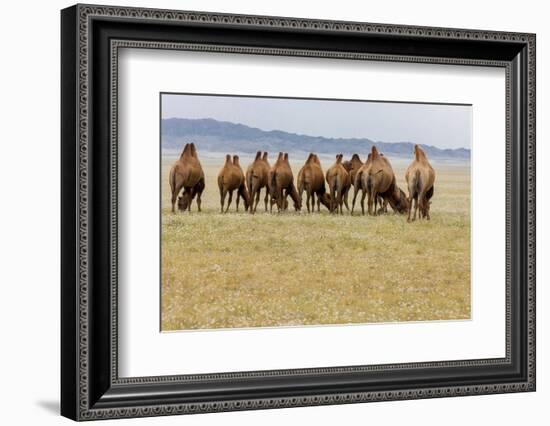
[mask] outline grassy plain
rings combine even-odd
[[[263,192],[256,216],[245,213],[241,201],[239,214],[235,212],[235,198],[228,214],[221,215],[216,177],[223,162],[221,153],[219,158],[200,158],[207,178],[202,204],[203,212],[198,214],[194,201],[191,213],[171,213],[168,173],[175,156],[162,158],[162,262],[161,327],[163,331],[189,329],[233,328],[408,321],[470,319],[470,169],[468,163],[433,163],[437,173],[430,222],[406,223],[406,217],[390,213],[379,217],[359,216],[346,214],[340,216],[330,215],[325,208],[318,214],[297,213],[270,214],[263,211]],[[393,166],[400,187],[405,190],[404,173],[407,162],[394,162]],[[295,178],[304,159],[292,164]],[[332,160],[322,160],[323,171],[330,167]],[[240,157],[245,170],[250,160]]]

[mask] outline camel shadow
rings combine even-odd
[[[51,400],[47,401],[37,401],[35,404],[51,414],[58,415],[60,414],[60,410],[59,401],[55,400]]]

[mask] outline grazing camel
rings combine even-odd
[[[298,188],[298,192],[301,198],[305,189],[307,195],[306,202],[308,213],[315,211],[315,195],[317,195],[317,211],[320,212],[320,204],[323,203],[330,211],[330,198],[326,191],[324,176],[318,156],[316,154],[310,153],[304,165],[299,171],[297,180]],[[310,199],[311,201],[311,211],[310,208]]]
[[[278,212],[285,210],[287,205],[286,199],[290,195],[294,203],[295,210],[297,211],[301,210],[301,200],[294,184],[293,174],[289,162],[288,153],[280,153],[276,162],[270,171],[269,178],[269,187],[272,199],[274,199],[277,205]],[[271,209],[273,204],[272,202]]]
[[[199,182],[193,187],[192,192],[184,191],[182,195],[178,197],[178,209],[182,211],[189,210],[190,212],[192,200],[197,196],[197,201],[198,211],[201,212],[201,197],[205,187],[205,178],[203,172]]]
[[[250,214],[256,213],[256,209],[259,202],[261,189],[265,187],[265,196],[264,200],[265,208],[267,212],[269,195],[269,176],[270,166],[267,158],[269,154],[265,151],[261,157],[261,151],[258,151],[255,158],[254,162],[249,165],[246,174],[246,181],[248,190],[250,197]]]
[[[344,203],[348,211],[349,209],[347,198],[351,183],[350,175],[346,170],[342,164],[343,154],[336,154],[336,161],[328,170],[326,174],[326,180],[328,184],[330,193],[330,206],[329,210],[332,212],[336,211],[343,215],[342,205]]]
[[[409,195],[408,201],[409,205],[408,221],[411,221],[412,203],[414,199],[414,214],[412,220],[415,221],[418,208],[420,208],[419,218],[425,218],[430,221],[430,215],[429,211],[431,202],[430,200],[433,195],[435,178],[435,171],[429,162],[425,153],[418,145],[415,145],[415,158],[406,171],[405,178],[407,182]]]
[[[377,205],[380,196],[385,204],[385,201],[389,203],[393,210],[399,213],[405,213],[408,209],[408,202],[404,193],[398,188],[395,176],[389,160],[378,152],[377,148],[373,145],[368,163],[370,159],[370,165],[367,171],[363,170],[360,176],[362,188],[365,188],[368,196],[368,209],[369,215],[378,215]],[[363,192],[363,200],[365,195]]]
[[[169,180],[171,191],[171,206],[172,212],[175,212],[175,204],[179,194],[182,189],[189,194],[192,200],[194,196],[193,190],[201,178],[204,178],[204,173],[200,162],[197,153],[194,143],[188,143],[185,146],[179,159],[175,162],[170,171],[169,176]]]
[[[237,190],[236,211],[238,212],[239,201],[242,196],[246,211],[248,210],[250,202],[248,191],[245,184],[245,177],[239,162],[239,157],[235,154],[232,160],[230,155],[226,155],[226,160],[224,165],[218,175],[218,184],[220,195],[221,212],[224,213],[225,196],[229,193],[229,198],[225,212],[226,214],[231,204],[234,190]]]

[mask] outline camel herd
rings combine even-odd
[[[253,162],[248,167],[245,174],[240,164],[238,155],[226,155],[225,162],[217,177],[220,196],[221,212],[226,214],[236,193],[236,210],[239,211],[239,200],[243,198],[244,210],[254,214],[261,197],[261,190],[265,189],[264,203],[266,211],[272,212],[275,205],[278,212],[288,209],[289,196],[296,211],[301,211],[304,191],[306,195],[306,205],[308,213],[315,212],[315,201],[317,201],[317,213],[322,203],[331,213],[343,214],[343,205],[349,212],[348,195],[353,186],[353,198],[351,212],[353,214],[358,196],[361,192],[361,212],[365,215],[365,198],[367,198],[367,209],[369,216],[387,212],[388,203],[395,213],[408,214],[408,221],[416,220],[417,214],[420,219],[430,219],[430,204],[434,192],[435,172],[425,153],[419,146],[415,144],[413,161],[406,170],[405,177],[407,184],[408,196],[398,187],[395,175],[389,160],[374,145],[363,164],[358,154],[354,154],[349,161],[343,161],[343,154],[337,154],[335,162],[324,175],[318,155],[310,153],[305,163],[298,173],[296,185],[287,153],[280,152],[274,164],[270,165],[267,152],[258,151]],[[190,211],[192,202],[195,198],[199,213],[201,209],[201,196],[205,187],[205,176],[194,143],[186,144],[180,157],[171,168],[169,178],[171,193],[171,208],[174,213],[177,201],[179,210]]]

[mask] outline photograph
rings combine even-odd
[[[472,104],[461,104],[373,100],[273,97],[232,94],[164,93],[160,93],[160,243],[161,251],[160,328],[161,332],[265,327],[316,326],[429,321],[462,321],[471,319],[471,202]]]

